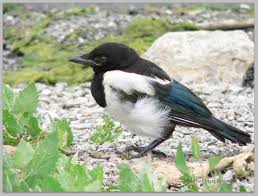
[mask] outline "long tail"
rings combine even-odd
[[[207,130],[214,136],[218,139],[223,142],[225,142],[225,139],[227,139],[235,143],[237,143],[240,145],[245,145],[252,142],[251,137],[248,133],[246,133],[243,131],[224,122],[212,116],[212,118],[213,119],[209,120],[209,124],[204,125],[201,127]]]

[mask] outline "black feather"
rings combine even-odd
[[[237,143],[241,145],[245,145],[251,142],[250,135],[214,117],[207,107],[204,104],[201,99],[185,86],[174,80],[174,81],[169,84],[164,85],[156,82],[152,82],[156,92],[156,96],[163,104],[167,105],[171,110],[171,114],[170,112],[172,122],[185,126],[196,127],[202,128],[208,131],[218,139],[223,142],[227,139],[233,142]]]

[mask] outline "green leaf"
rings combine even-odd
[[[122,164],[119,166],[120,176],[119,190],[123,192],[162,192],[166,190],[165,182],[164,179],[160,179],[155,175],[151,169],[150,165],[146,163],[145,162],[142,166],[139,174],[136,174],[131,168],[128,164]]]
[[[24,113],[23,114],[20,120],[19,119],[20,124],[24,127],[25,130],[26,128],[27,133],[31,135],[34,139],[35,138],[39,137],[41,132],[42,132],[41,128],[39,127],[39,123],[37,118],[35,117],[30,113],[26,113],[28,112]]]
[[[242,185],[240,187],[240,192],[247,192],[246,187]]]
[[[28,182],[32,180],[34,175],[39,176],[47,176],[49,175],[55,170],[57,161],[60,156],[60,153],[58,149],[58,137],[57,132],[53,132],[48,135],[47,136],[42,142],[37,145],[33,158],[26,168],[28,173],[31,175],[31,178],[28,178]]]
[[[176,157],[176,166],[181,173],[183,173],[183,174],[188,176],[191,177],[192,175],[188,167],[187,167],[184,155],[182,148],[182,147],[181,143],[180,143],[177,148]]]
[[[103,144],[107,142],[113,142],[121,135],[122,129],[121,125],[116,125],[108,115],[104,113],[102,116],[103,121],[104,121],[102,125],[97,125],[96,127],[96,131],[90,136],[90,140],[97,144]]]
[[[16,170],[13,168],[13,164],[10,156],[6,151],[4,148],[3,153],[3,191],[6,192],[12,192],[16,189],[14,188],[19,186],[19,182],[18,182],[16,174]]]
[[[13,136],[6,131],[4,131],[3,136],[4,145],[12,145],[16,146],[19,142],[20,138],[16,137]]]
[[[17,147],[15,153],[13,157],[14,165],[18,168],[23,168],[32,160],[34,151],[33,151],[31,144],[27,143],[22,139],[21,138],[20,142]]]
[[[14,101],[13,110],[11,110],[15,113],[23,113],[25,112],[34,113],[36,110],[39,99],[38,98],[38,93],[34,83],[30,83],[29,85],[19,92],[18,96],[15,97]]]
[[[233,187],[232,184],[231,184],[224,183],[220,184],[219,192],[232,192],[233,190],[232,191]]]
[[[120,181],[119,186],[119,190],[122,192],[141,192],[140,185],[141,187],[140,180],[136,174],[132,171],[131,167],[127,164],[122,164],[120,165],[119,166],[119,179]]]
[[[192,149],[193,157],[197,160],[199,160],[201,157],[200,147],[198,141],[199,140],[195,137],[193,137],[192,140]]]
[[[47,176],[43,178],[37,178],[36,181],[37,181],[36,183],[38,187],[40,190],[40,192],[64,192],[64,190],[56,179],[52,176]]]
[[[93,182],[94,181],[96,180],[102,183],[103,177],[103,168],[99,165],[97,165],[97,166],[93,168],[93,169],[89,171],[89,175],[91,176]]]
[[[151,165],[145,162],[142,166],[140,172],[140,179],[143,179],[143,183],[141,183],[143,186],[143,192],[162,192],[166,190],[165,181],[162,179],[158,179],[158,178],[151,169]]]
[[[84,192],[101,192],[102,191],[101,188],[102,183],[101,185],[97,179],[96,181],[94,181],[88,184],[84,187]]]
[[[65,119],[60,119],[62,120],[53,121],[51,125],[53,133],[55,130],[58,134],[58,138],[59,148],[64,148],[70,146],[73,142],[73,136],[72,131],[70,127],[70,123],[69,121]]]
[[[217,156],[213,156],[209,157],[209,161],[208,159],[209,163],[209,171],[210,171],[214,170],[216,166],[220,160],[221,158]]]
[[[87,182],[90,182],[91,180],[91,179],[90,175],[86,172],[85,168],[81,166],[78,164],[75,165],[67,163],[65,169],[61,171],[57,177],[58,181],[66,192],[80,192],[84,191],[86,186],[87,186]]]
[[[3,85],[3,109],[6,110],[11,110],[14,98],[14,94],[12,90],[13,89],[10,89],[7,85]]]
[[[113,185],[111,186],[106,189],[105,188],[105,192],[119,191],[119,186]]]
[[[3,121],[5,129],[5,131],[7,131],[10,135],[14,137],[18,137],[23,133],[23,129],[18,123],[16,118],[13,114],[6,110],[3,110]]]

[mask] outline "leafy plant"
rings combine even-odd
[[[118,187],[121,192],[164,192],[166,189],[165,182],[164,180],[157,177],[152,171],[149,164],[145,163],[140,170],[139,174],[136,174],[131,168],[128,164],[122,164],[119,166],[120,176],[120,182]]]
[[[3,177],[4,181],[4,192],[62,192],[85,191],[101,191],[103,175],[102,168],[98,166],[91,170],[88,170],[84,167],[80,165],[71,157],[67,157],[59,151],[59,135],[57,130],[47,135],[45,139],[35,145],[33,145],[28,142],[21,140],[17,147],[15,154],[12,157],[4,151],[4,173]]]
[[[233,188],[232,184],[223,181],[222,174],[219,172],[215,171],[215,169],[221,158],[217,156],[210,156],[208,160],[209,164],[209,168],[210,174],[213,179],[214,180],[210,180],[205,178],[202,179],[203,183],[204,189],[207,192],[232,192]],[[177,148],[176,159],[176,166],[178,169],[183,175],[181,179],[183,183],[183,190],[189,192],[199,192],[199,187],[196,183],[196,177],[192,174],[187,166],[181,144],[179,144]],[[193,137],[192,140],[192,152],[193,156],[196,160],[200,160],[201,158],[201,153],[199,144],[197,138]],[[245,192],[246,190],[244,186],[240,186],[240,193],[241,191]]]
[[[182,181],[184,185],[184,189],[188,192],[197,192],[200,190],[195,182],[195,178],[191,172],[190,171],[186,164],[185,158],[184,155],[181,144],[179,144],[177,148],[176,157],[176,166],[178,169],[183,175],[181,178]]]
[[[200,145],[199,147],[198,139],[196,137],[192,137],[192,150],[193,156],[196,160],[200,160],[201,156]]]
[[[73,136],[72,131],[70,127],[70,123],[69,121],[65,119],[60,119],[62,120],[54,120],[51,124],[51,128],[52,132],[56,131],[58,134],[59,139],[58,140],[59,144],[58,144],[60,149],[63,149],[71,145],[73,141]]]
[[[122,129],[121,125],[115,125],[115,124],[112,120],[108,115],[104,113],[102,116],[103,121],[104,121],[102,125],[97,125],[96,127],[96,131],[90,136],[90,140],[98,144],[102,144],[106,142],[114,142],[120,135],[122,131]]]
[[[87,7],[77,7],[71,8],[65,11],[64,14],[66,16],[86,16],[94,13],[95,12],[95,8],[93,6],[89,6]]]
[[[23,89],[18,93],[14,93],[8,86],[4,85],[3,88],[3,110],[4,140],[4,144],[14,144],[14,145],[18,144],[20,139],[23,138],[26,140],[35,140],[40,137],[42,131],[39,125],[39,121],[35,115],[36,108],[38,103],[38,93],[34,84],[32,83]]]
[[[38,125],[38,119],[35,114],[38,102],[38,93],[34,84],[32,83],[18,93],[14,93],[8,86],[4,85],[3,90],[4,120],[4,144],[18,144],[12,157],[4,149],[4,170],[3,175],[5,192],[57,192],[64,191],[68,192],[75,191],[102,191],[102,186],[103,172],[101,167],[98,166],[91,170],[86,169],[77,163],[74,158],[65,156],[59,150],[71,146],[73,141],[73,137],[69,122],[66,119],[56,120],[51,123],[51,132],[44,138],[39,137],[42,132]],[[23,137],[26,135],[37,139],[33,140],[28,139],[28,137]]]

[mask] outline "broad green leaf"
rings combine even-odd
[[[91,181],[89,185],[88,184],[85,190],[87,189],[89,191],[93,191],[97,190],[100,191],[102,190],[103,176],[104,178],[103,173],[103,168],[99,165],[97,165],[97,166],[93,168],[93,169],[88,172],[91,177]]]
[[[23,168],[32,160],[34,151],[30,143],[26,143],[22,138],[20,141],[20,142],[17,147],[14,155],[13,158],[14,165],[18,168]]]
[[[87,172],[84,167],[77,164],[76,165],[70,164],[69,167],[67,167],[59,173],[57,177],[58,181],[61,185],[63,189],[67,192],[80,192],[84,191],[86,186],[87,186],[87,182],[91,181],[91,177],[90,176]]]
[[[101,188],[102,184],[103,183],[101,183],[97,180],[94,181],[88,184],[84,187],[84,192],[100,192],[103,190]]]
[[[41,129],[39,126],[39,124],[38,119],[31,114],[26,112],[25,114],[24,112],[20,120],[19,121],[20,123],[28,133],[29,134],[34,138],[38,137],[40,134],[42,130]]]
[[[36,179],[38,188],[40,189],[40,192],[64,192],[64,190],[59,183],[53,176],[47,176],[43,178],[38,178]]]
[[[35,175],[42,176],[47,176],[51,174],[55,169],[56,168],[56,164],[60,155],[60,153],[58,149],[58,137],[57,132],[53,132],[48,135],[47,136],[41,143],[39,143],[35,150],[32,161],[27,165],[27,173],[31,173],[31,176]]]
[[[13,110],[11,110],[15,113],[23,113],[25,112],[34,113],[36,110],[39,99],[38,98],[38,93],[34,83],[30,83],[29,85],[19,92],[19,94],[15,97],[14,101]]]
[[[12,90],[13,89],[10,89],[7,85],[3,85],[3,109],[6,110],[11,110],[11,109],[13,102],[14,98],[14,94]]]
[[[110,192],[115,191],[119,191],[119,186],[113,185],[104,190],[104,192]]]
[[[154,173],[151,168],[150,164],[149,164],[145,162],[142,166],[141,169],[139,178],[143,180],[143,183],[140,183],[143,185],[142,190],[144,192],[162,192],[166,190],[165,182],[164,179],[159,179]]]
[[[146,192],[154,192],[154,187],[152,183],[151,178],[150,180],[147,174],[144,174],[142,177],[141,175],[143,182],[142,186],[143,184],[143,190],[141,191]]]
[[[240,192],[247,192],[246,187],[242,185],[240,187]]]
[[[20,186],[15,187],[14,193],[15,192],[28,192],[32,191],[32,190],[28,184],[24,181],[21,181],[19,185]]]
[[[91,170],[89,172],[90,177],[91,175],[92,181],[94,181],[96,180],[102,182],[103,178],[103,168],[99,165],[96,166]]]
[[[3,133],[3,137],[4,145],[12,145],[16,146],[19,142],[20,138],[16,137],[15,137],[10,134],[9,133],[8,131],[4,131]]]
[[[200,147],[198,141],[199,140],[195,137],[193,137],[192,140],[192,149],[193,157],[197,160],[199,160],[201,157]]]
[[[192,175],[188,167],[187,167],[184,155],[182,148],[182,147],[181,143],[180,143],[177,148],[176,157],[176,166],[179,170],[179,171],[185,175],[189,176],[193,176]]]
[[[6,131],[11,135],[11,136],[16,137],[22,134],[23,133],[23,129],[18,123],[16,118],[13,114],[6,110],[3,110],[3,122],[5,130]]]
[[[127,164],[123,164],[119,165],[119,179],[120,181],[119,186],[119,190],[122,192],[140,192],[141,190],[140,188],[141,184],[140,180],[136,174],[132,171],[131,167]]]
[[[19,185],[19,183],[17,179],[15,167],[14,169],[13,164],[10,156],[6,151],[4,148],[3,153],[3,191],[6,192],[11,192],[15,191],[16,187],[20,186]]]
[[[209,157],[209,161],[208,159],[209,163],[209,171],[210,171],[214,170],[216,166],[220,160],[221,158],[217,156],[213,156]]]
[[[64,119],[60,120],[59,120],[52,122],[51,126],[52,128],[52,132],[57,131],[58,135],[58,140],[59,146],[60,148],[64,148],[70,146],[72,144],[73,140],[73,136],[72,131],[70,127],[70,122],[68,120]]]
[[[163,179],[159,179],[153,172],[151,169],[150,165],[146,163],[145,162],[142,166],[139,174],[137,174],[131,169],[130,165],[125,164],[121,164],[119,167],[120,175],[120,179],[119,190],[123,192],[162,192],[166,190],[165,182]]]
[[[224,183],[220,184],[219,192],[232,192],[233,190],[232,191],[233,187],[232,184],[231,184]]]

